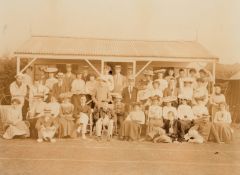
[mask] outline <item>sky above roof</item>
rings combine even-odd
[[[0,56],[8,55],[25,42],[32,35],[67,36],[88,37],[97,38],[133,39],[156,40],[174,40],[197,41],[207,48],[213,54],[220,58],[221,63],[231,63],[240,62],[240,36],[237,31],[240,31],[240,1],[236,0],[201,0],[147,0],[123,0],[119,1],[109,0],[70,0],[34,0],[12,0],[8,1],[0,0],[0,31]]]

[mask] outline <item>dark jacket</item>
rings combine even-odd
[[[135,87],[132,88],[131,97],[130,96],[129,90],[128,87],[125,87],[122,92],[122,98],[123,98],[122,102],[126,104],[130,104],[136,102],[137,100],[138,89]]]

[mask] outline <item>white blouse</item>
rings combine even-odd
[[[216,113],[214,119],[214,123],[225,123],[230,124],[232,121],[230,112],[226,111],[219,111],[217,112]]]
[[[149,105],[148,117],[150,118],[154,118],[161,119],[162,117],[162,115],[163,111],[161,110],[163,110],[161,106],[157,105],[151,105],[150,107]]]

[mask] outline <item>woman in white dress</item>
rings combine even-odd
[[[7,114],[6,123],[5,123],[7,127],[5,133],[3,134],[3,138],[6,139],[11,139],[15,136],[21,136],[28,137],[30,136],[29,129],[29,125],[28,127],[24,121],[22,121],[21,103],[19,99],[13,98],[12,100],[12,104],[10,109],[9,110]]]
[[[219,109],[219,105],[220,103],[224,103],[226,102],[225,95],[222,93],[220,92],[222,91],[220,86],[216,85],[215,86],[214,88],[214,92],[211,96],[209,101],[211,105],[211,108],[212,116],[215,116],[215,114],[218,110]]]

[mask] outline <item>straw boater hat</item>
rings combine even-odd
[[[60,99],[64,99],[71,98],[72,97],[72,93],[68,92],[66,93],[61,93],[59,96]]]
[[[121,68],[121,65],[115,65],[115,68]]]
[[[154,74],[152,70],[146,70],[142,73],[145,75],[148,75],[153,76]]]
[[[120,93],[114,93],[116,94],[112,94],[115,99],[122,99],[122,95],[118,94]]]
[[[193,83],[193,78],[189,77],[187,77],[183,79],[183,82],[186,83]]]
[[[160,70],[156,70],[153,72],[157,74],[158,73],[165,73],[166,71],[166,69],[158,69]]]
[[[23,79],[24,77],[25,76],[21,73],[18,73],[15,77],[15,78],[19,78]]]
[[[152,101],[157,100],[159,101],[161,97],[157,95],[150,97]]]
[[[11,99],[11,103],[12,103],[16,102],[18,105],[22,103],[21,102],[18,98],[15,97]]]
[[[152,83],[152,84],[156,84],[160,85],[160,82],[158,80],[154,80]]]
[[[135,81],[135,77],[132,75],[131,75],[127,77],[128,79],[128,81]]]
[[[54,73],[58,71],[58,69],[54,67],[49,67],[44,70],[46,73]]]
[[[168,96],[163,98],[163,102],[168,103],[169,102],[173,102],[177,100],[177,97],[173,96]]]
[[[58,78],[63,78],[64,76],[65,75],[61,72],[58,72],[56,76]]]

